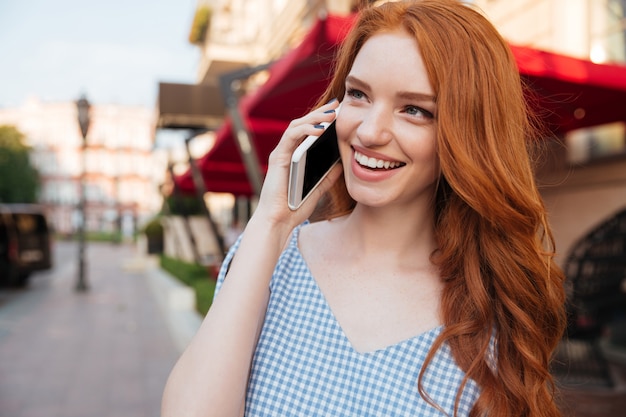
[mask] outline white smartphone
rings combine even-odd
[[[288,194],[288,205],[290,209],[295,210],[301,205],[326,176],[333,166],[339,162],[340,158],[335,127],[335,121],[328,123],[322,123],[324,130],[319,136],[309,136],[297,147],[292,156],[290,167]],[[335,109],[337,114],[339,109]]]

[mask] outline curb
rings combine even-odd
[[[181,354],[187,347],[201,325],[202,319],[201,315],[196,311],[195,293],[193,289],[185,285],[158,266],[158,261],[156,257],[149,257],[143,261],[145,273],[148,283],[159,306],[165,317],[167,325],[174,341],[176,347]]]

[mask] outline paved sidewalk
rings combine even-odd
[[[150,274],[133,262],[137,259],[134,246],[89,243],[87,254],[89,292],[81,293],[74,292],[76,276],[75,247],[72,243],[58,242],[55,246],[56,261],[54,270],[34,275],[29,287],[18,292],[0,288],[0,417],[159,417],[162,391],[168,374],[180,353],[179,344],[172,336],[167,320],[150,285]]]

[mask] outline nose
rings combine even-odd
[[[358,138],[362,145],[368,147],[376,147],[381,146],[389,142],[393,136],[392,131],[393,116],[391,111],[381,106],[373,106],[365,113],[364,113],[356,132]]]

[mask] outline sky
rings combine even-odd
[[[30,96],[47,102],[74,101],[84,94],[91,103],[101,104],[137,105],[155,107],[159,81],[194,83],[201,52],[187,40],[197,0],[0,0],[0,109],[20,106]]]

